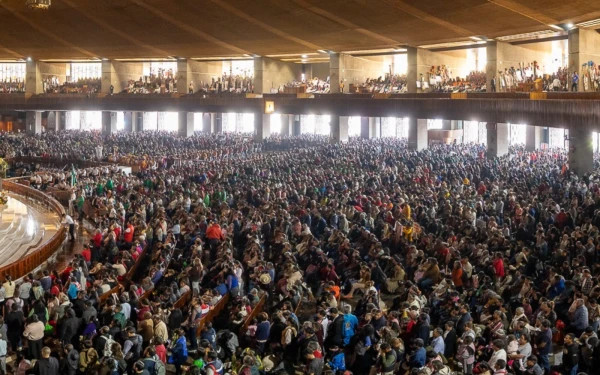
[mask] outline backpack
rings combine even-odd
[[[154,362],[155,364],[153,373],[150,375],[166,375],[166,368],[163,362],[156,356],[154,358],[150,358],[150,360]]]
[[[103,351],[103,355],[106,357],[112,357],[112,345],[117,342],[111,337],[113,336],[109,335],[107,336],[109,337],[101,336],[105,339],[105,343]]]

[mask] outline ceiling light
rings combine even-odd
[[[306,54],[301,55],[302,58],[304,59],[308,57]]]
[[[317,50],[317,52],[321,53],[326,54],[329,52],[325,50],[320,49],[322,50]]]
[[[31,57],[27,57],[27,61],[32,61],[32,58]]]
[[[26,3],[29,8],[39,10],[47,10],[51,5],[51,0],[27,0]]]
[[[569,30],[573,28],[574,28],[574,24],[570,23],[569,23],[565,25],[568,30],[569,28]]]
[[[470,37],[472,40],[477,41],[481,41],[482,39],[482,38],[475,36]]]
[[[550,27],[557,30],[562,31],[563,31],[563,28],[557,25],[551,24],[547,26],[549,26]]]

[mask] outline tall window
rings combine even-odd
[[[70,76],[70,82],[76,82],[81,79],[98,79],[102,77],[102,63],[70,63],[70,74],[68,71],[66,76]]]
[[[479,144],[479,122],[475,121],[463,121],[463,143],[470,143]]]
[[[388,138],[393,138],[397,137],[397,121],[398,119],[394,117],[384,117],[382,118],[381,119],[381,137]]]
[[[270,117],[270,132],[273,134],[279,134],[281,133],[282,125],[282,118],[281,114],[271,114]],[[265,115],[268,116],[270,115]]]
[[[441,119],[428,119],[427,122],[427,126],[428,130],[441,130],[443,127],[443,120]]]
[[[203,131],[203,113],[196,112],[195,114],[194,112],[194,130],[195,132],[199,132]]]
[[[125,127],[125,119],[124,112],[122,111],[118,111],[117,114],[117,121],[116,123],[117,131],[123,131]]]
[[[549,147],[551,148],[555,148],[564,149],[565,147],[565,129],[559,128],[551,128],[553,127],[549,128]]]
[[[80,122],[80,130],[102,130],[102,111],[81,111]]]
[[[179,126],[179,113],[177,112],[164,112],[163,117],[163,130],[170,132],[178,132]]]
[[[177,61],[155,61],[153,62],[149,62],[143,63],[142,70],[142,75],[144,76],[159,75],[159,73],[164,74],[169,73],[173,75],[177,73]]]
[[[26,76],[26,63],[0,63],[0,82],[7,82],[24,81]]]
[[[360,136],[361,134],[361,117],[359,116],[352,116],[348,118],[348,133],[349,137],[353,137]]]
[[[254,114],[250,113],[224,113],[222,116],[222,126],[223,132],[242,133],[253,133],[255,128],[254,123]]]
[[[509,133],[510,141],[510,145],[524,145],[526,141],[526,131],[527,125],[517,124],[509,124],[510,128],[510,135]]]
[[[223,62],[223,74],[227,76],[231,73],[235,76],[249,77],[253,77],[254,71],[254,60],[233,60],[231,61],[227,61]]]

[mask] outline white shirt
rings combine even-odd
[[[520,359],[519,360],[520,366],[520,370],[523,371],[525,370],[525,362],[528,357],[531,356],[532,352],[532,348],[530,343],[528,342],[524,345],[519,345],[518,350],[520,355],[526,356]]]
[[[74,222],[70,215],[66,215],[65,218],[66,223],[70,225],[74,224]]]
[[[499,359],[503,359],[505,362],[507,359],[507,354],[505,350],[504,349],[500,349],[500,350],[494,352],[488,362],[488,364],[491,368],[495,368],[496,363]]]

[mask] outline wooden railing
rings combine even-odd
[[[263,294],[258,303],[254,307],[251,312],[246,318],[240,329],[239,334],[240,337],[244,336],[253,319],[256,318],[259,313],[262,312],[267,300],[267,293]]]
[[[18,261],[14,263],[0,267],[0,275],[9,275],[15,280],[24,276],[38,267],[55,253],[63,243],[66,237],[67,231],[66,227],[61,224],[55,234],[47,241],[34,251]],[[60,221],[62,221],[62,216],[65,212],[63,206],[54,199],[39,191],[33,188],[19,184],[19,183],[5,179],[2,182],[3,189],[28,199],[34,200],[56,213]]]
[[[202,316],[198,325],[196,332],[197,336],[201,336],[202,330],[207,323],[212,322],[215,317],[219,315],[225,308],[230,298],[230,293],[226,293],[222,298],[206,315]]]

